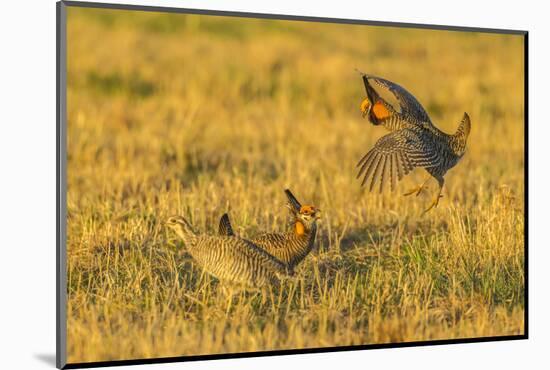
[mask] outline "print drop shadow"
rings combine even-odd
[[[34,358],[49,366],[54,367],[56,366],[56,355],[53,353],[42,353],[38,354],[34,354]]]

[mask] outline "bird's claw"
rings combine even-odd
[[[426,214],[429,211],[434,208],[438,206],[439,200],[439,199],[443,197],[442,193],[441,195],[440,193],[434,200],[431,204],[427,209],[423,211],[422,215]]]
[[[419,196],[422,191],[427,187],[424,186],[418,186],[416,187],[411,189],[402,195],[407,196],[414,194],[416,194],[416,196]]]

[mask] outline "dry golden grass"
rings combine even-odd
[[[440,339],[522,334],[524,322],[524,255],[523,38],[516,36],[213,17],[69,8],[68,21],[68,361],[77,362]],[[355,179],[355,163],[384,132],[361,118],[358,106],[365,94],[356,68],[394,80],[414,92],[440,128],[453,133],[464,111],[471,115],[473,127],[466,156],[449,174],[440,207],[421,217],[430,196],[402,197],[403,190],[415,184],[415,175],[404,179],[395,193],[366,193]],[[283,188],[290,187],[301,200],[314,203],[324,211],[315,252],[300,266],[297,279],[287,283],[262,305],[260,296],[243,293],[235,298],[230,313],[215,280],[195,266],[176,237],[162,226],[169,214],[185,214],[197,228],[214,234],[220,214],[228,210],[239,233],[250,236],[261,230],[283,230],[286,216]]]

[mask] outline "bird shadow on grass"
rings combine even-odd
[[[418,237],[428,237],[434,235],[448,232],[448,225],[444,224],[435,229],[429,221],[424,222],[406,223],[396,222],[382,226],[375,224],[368,224],[359,227],[351,228],[343,232],[339,231],[330,238],[327,233],[321,233],[318,239],[319,243],[318,251],[331,252],[337,252],[342,256],[357,249],[380,253],[388,252],[392,248],[398,247],[403,244]],[[335,237],[338,233],[341,237]]]
[[[348,229],[339,237],[335,236],[342,232],[338,232],[331,237],[326,233],[321,233],[318,237],[318,247],[315,252],[316,258],[315,263],[321,275],[327,278],[327,287],[331,287],[336,274],[353,275],[358,271],[358,268],[365,268],[370,264],[369,260],[375,256],[369,250],[388,244],[391,239],[391,231],[381,229],[375,225],[364,225],[366,226]]]
[[[339,250],[342,254],[360,245],[364,245],[379,244],[383,243],[385,239],[389,237],[392,229],[381,230],[377,225],[364,225],[366,226],[346,230],[342,236],[338,239],[334,235],[331,239],[327,233],[321,233],[318,237],[318,250],[326,251],[335,250],[333,249]]]
[[[360,228],[350,229],[341,239],[339,243],[340,252],[344,253],[358,245],[364,244],[368,245],[375,244],[380,244],[384,242],[387,237],[388,239],[388,233],[382,230],[374,225],[369,225]]]
[[[402,248],[416,240],[427,240],[435,234],[447,231],[445,226],[435,230],[429,222],[424,222],[411,224],[395,222],[384,226],[371,224],[347,229],[344,233],[341,229],[332,234],[332,238],[326,233],[320,233],[319,238],[319,248],[316,252],[312,263],[315,263],[320,275],[327,279],[326,283],[327,287],[331,287],[337,275],[342,275],[344,280],[359,274],[365,274],[381,259],[387,259],[391,260],[402,253]]]

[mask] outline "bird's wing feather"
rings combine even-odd
[[[417,167],[422,167],[427,168],[437,166],[439,162],[440,157],[434,144],[434,137],[428,130],[422,130],[404,129],[392,132],[380,138],[375,145],[358,163],[359,170],[357,178],[363,177],[362,181],[362,185],[368,184],[371,192],[377,185],[381,193],[384,184],[389,177],[392,192],[396,182]]]

